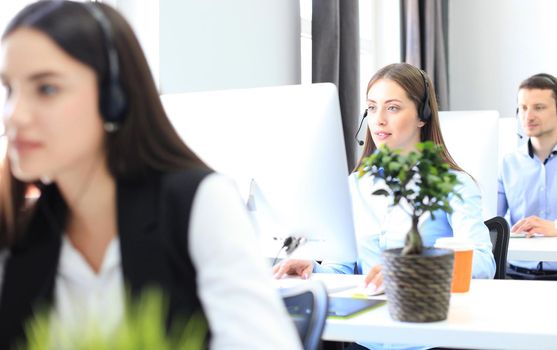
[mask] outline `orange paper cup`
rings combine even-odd
[[[452,249],[455,253],[454,260],[453,274],[452,279],[451,292],[458,293],[468,292],[469,290],[472,273],[473,245],[453,237],[444,237],[437,240],[434,247],[441,248]]]

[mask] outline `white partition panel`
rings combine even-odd
[[[499,113],[495,111],[445,111],[440,113],[441,130],[448,150],[457,163],[461,167],[474,177],[480,188],[482,194],[483,206],[482,210],[484,219],[488,219],[496,215],[497,207],[497,179],[499,160],[499,154],[498,150],[499,144]]]

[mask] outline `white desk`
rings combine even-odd
[[[555,323],[557,312],[557,282],[549,281],[485,280],[473,280],[470,291],[462,294],[452,294],[448,319],[444,321],[431,323],[405,323],[391,320],[386,304],[349,319],[328,319],[324,330],[323,339],[334,341],[361,341],[415,344],[461,348],[498,349],[555,349],[557,345],[557,327]],[[336,285],[344,283],[345,285],[361,283],[363,276],[340,275],[322,275],[316,274],[314,278],[327,282],[334,280]],[[331,295],[343,294],[339,292]]]
[[[532,238],[510,238],[508,251],[507,260],[517,260],[540,261],[557,261],[557,237],[536,237]]]

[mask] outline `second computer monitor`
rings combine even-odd
[[[347,177],[348,172],[337,91],[333,84],[312,84],[263,88],[163,95],[162,99],[166,112],[180,135],[192,150],[212,168],[235,179],[260,233],[265,255],[271,257],[277,254],[284,240],[289,236],[302,237],[304,242],[292,256],[318,260],[355,261],[357,254]]]

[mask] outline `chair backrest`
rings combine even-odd
[[[510,229],[506,220],[503,217],[497,216],[485,221],[485,225],[488,227],[492,244],[492,252],[493,252],[496,264],[496,273],[494,279],[505,279],[506,275],[507,255],[510,233]]]
[[[280,289],[280,293],[291,317],[294,322],[300,336],[303,346],[305,350],[314,350],[318,349],[321,342],[321,337],[324,327],[327,315],[328,305],[328,297],[326,287],[321,281],[313,280],[309,280],[288,288]]]

